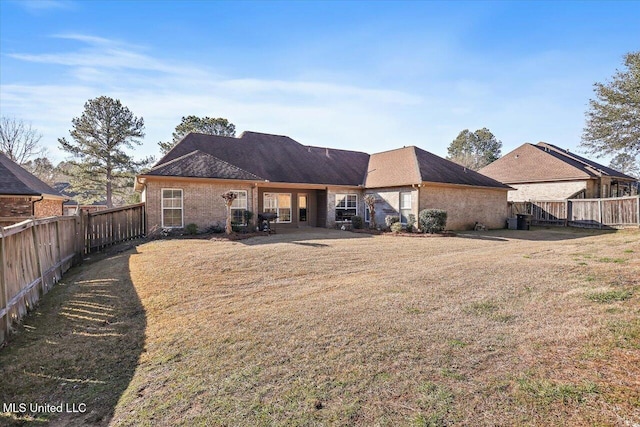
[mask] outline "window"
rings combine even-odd
[[[276,223],[291,223],[291,193],[264,193],[263,199],[264,201],[264,213],[275,213],[277,216]]]
[[[236,196],[231,206],[231,214],[232,222],[241,225],[246,225],[245,213],[247,210],[247,191],[243,190],[231,190]]]
[[[412,200],[412,196],[411,192],[400,192],[400,209],[401,223],[406,224],[408,221],[408,215],[411,214]]]
[[[182,189],[162,189],[162,199],[161,203],[162,207],[162,226],[168,228],[183,228],[183,193]]]
[[[352,217],[357,214],[357,194],[336,194],[335,221],[350,221]]]
[[[306,222],[307,220],[307,195],[302,194],[298,196],[299,221],[302,222]]]

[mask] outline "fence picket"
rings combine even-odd
[[[145,232],[144,221],[134,225],[134,218],[144,218],[145,204],[134,205],[87,214],[81,212],[78,217],[70,216],[32,219],[6,227],[0,227],[0,260],[2,268],[0,275],[0,343],[5,341],[13,322],[18,320],[54,285],[70,267],[81,262],[84,255],[100,250],[112,245],[143,236]]]

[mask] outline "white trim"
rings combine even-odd
[[[276,206],[275,206],[277,218],[276,219],[276,223],[292,223],[293,215],[293,202],[292,193],[263,192],[263,211],[267,212],[266,211],[265,203],[265,199],[267,195],[275,195],[275,201]],[[288,221],[282,221],[280,218],[280,207],[278,203],[278,197],[276,197],[280,195],[289,195],[289,204],[290,204],[289,208],[281,208],[284,209],[289,209],[290,214]]]
[[[411,214],[412,212],[413,196],[412,191],[400,191],[399,194],[399,206],[398,210],[401,224],[407,224],[407,221],[402,222],[402,215],[403,217],[402,211],[405,210],[409,210]],[[404,194],[409,195],[409,206],[407,207],[403,207],[403,195],[406,195]],[[408,221],[408,214],[406,217]]]
[[[235,210],[239,210],[246,211],[248,210],[248,194],[247,190],[233,190],[232,188],[231,192],[236,194],[240,193],[244,193],[245,198],[244,196],[245,206],[243,207],[234,207],[232,203],[231,210],[231,214],[233,220],[234,215],[233,211]],[[239,224],[243,226],[246,225],[244,216],[243,214],[242,222],[243,223]],[[233,204],[241,199],[237,198],[233,200]]]
[[[351,210],[355,209],[355,215],[358,215],[358,194],[356,193],[336,193],[335,196],[335,202],[334,202],[336,214],[338,210]],[[350,196],[355,196],[355,208],[351,207],[348,207],[348,197]],[[338,207],[338,197],[341,196],[345,196],[345,207]],[[341,221],[337,220],[334,215],[334,220],[336,220],[336,222],[351,222],[349,221]]]
[[[163,228],[184,228],[184,190],[181,188],[161,188],[161,223]],[[165,201],[164,194],[164,190],[180,191],[180,196],[181,226],[165,226],[164,215],[164,209],[165,211],[164,202]],[[171,207],[165,209],[170,209],[177,210],[177,208]],[[176,199],[172,197],[171,199]]]

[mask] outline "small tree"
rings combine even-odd
[[[425,209],[419,212],[419,219],[421,230],[422,228],[423,233],[436,233],[441,232],[445,229],[447,218],[447,213],[445,210],[435,209]]]
[[[370,222],[370,228],[376,229],[375,216],[375,196],[371,194],[366,194],[363,199],[369,212]]]
[[[31,158],[43,155],[45,150],[41,147],[39,143],[43,135],[32,128],[30,123],[25,122],[20,119],[5,117],[0,117],[0,150],[12,160],[20,164],[24,164]]]
[[[229,191],[220,196],[224,199],[227,212],[225,230],[226,234],[232,234],[232,228],[231,207],[233,202],[237,197],[236,193],[232,192],[233,191]]]

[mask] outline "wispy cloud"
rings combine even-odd
[[[71,9],[73,6],[73,2],[68,0],[17,0],[12,3],[19,5],[28,11],[36,13],[52,10],[65,9]]]
[[[143,154],[157,154],[157,141],[168,139],[181,116],[190,114],[227,117],[240,129],[287,134],[306,144],[335,146],[371,151],[371,144],[395,145],[407,124],[397,118],[398,111],[414,108],[423,102],[420,96],[402,91],[320,81],[249,78],[240,79],[222,75],[199,64],[185,64],[152,55],[143,47],[115,40],[83,34],[61,34],[55,36],[80,43],[75,49],[54,53],[11,53],[11,58],[36,64],[65,66],[71,83],[54,85],[30,84],[4,84],[0,87],[3,109],[12,111],[15,115],[31,119],[45,134],[45,139],[55,148],[55,141],[67,133],[72,119],[82,113],[82,106],[88,99],[102,95],[118,98],[137,115],[144,117],[147,130]],[[352,140],[361,140],[361,147],[354,146]]]

